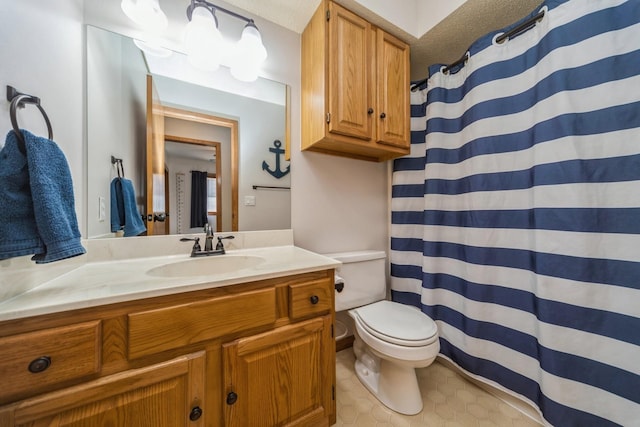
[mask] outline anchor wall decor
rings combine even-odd
[[[273,144],[275,148],[269,148],[269,152],[274,153],[275,155],[275,169],[272,171],[266,161],[263,161],[262,165],[262,169],[266,171],[271,175],[278,179],[279,179],[287,175],[290,171],[290,165],[287,166],[286,170],[281,170],[281,161],[280,159],[281,155],[284,155],[285,151],[284,149],[280,148],[282,144],[280,140],[275,140]]]

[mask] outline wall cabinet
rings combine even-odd
[[[327,426],[335,423],[335,342],[333,338],[333,269],[212,289],[10,321],[0,323],[0,374],[5,380],[0,393],[0,426],[135,426],[140,427],[269,426]]]
[[[328,0],[323,0],[302,35],[302,149],[374,161],[381,161],[408,154],[410,145],[409,46],[405,43],[344,8]]]

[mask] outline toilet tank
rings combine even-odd
[[[386,277],[385,273],[386,255],[384,251],[374,251],[372,250],[324,254],[343,263],[341,266],[336,268],[336,273],[344,282],[343,292],[335,292],[335,311],[342,311],[386,299]]]

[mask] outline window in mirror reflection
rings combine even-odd
[[[216,189],[216,174],[208,174],[207,181],[207,210],[209,216],[214,216],[217,214]]]

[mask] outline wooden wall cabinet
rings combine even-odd
[[[374,27],[366,20],[329,0],[323,0],[304,31],[302,37],[302,149],[373,161],[382,161],[408,154],[410,146],[409,45],[380,29]]]
[[[212,289],[10,321],[0,322],[0,370],[4,386],[0,390],[0,426],[74,426],[199,427],[212,426],[328,426],[335,423],[335,365],[333,269]]]

